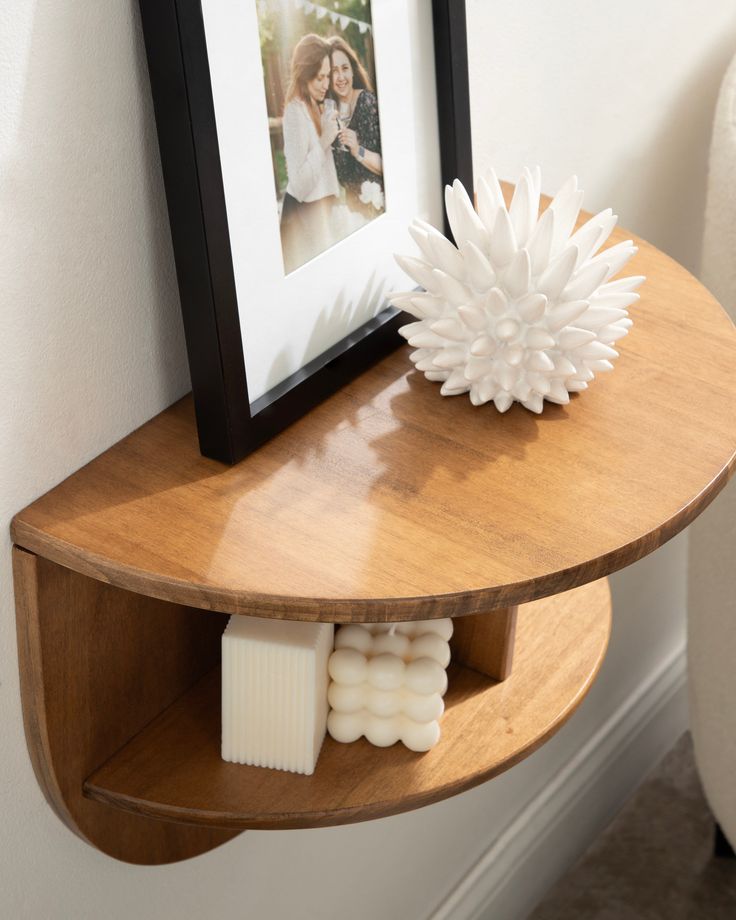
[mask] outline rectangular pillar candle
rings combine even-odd
[[[327,662],[333,647],[333,625],[261,618],[233,614],[222,637],[222,758],[227,761],[312,775],[325,736],[327,715]]]

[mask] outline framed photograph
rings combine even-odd
[[[396,331],[405,319],[386,299],[388,292],[408,286],[392,254],[412,250],[406,227],[416,215],[440,227],[443,222],[443,187],[457,177],[473,188],[464,0],[140,0],[201,450],[203,455],[234,464],[402,342]]]

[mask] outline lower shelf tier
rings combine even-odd
[[[352,823],[407,811],[451,796],[486,781],[525,758],[563,725],[584,698],[603,660],[610,631],[611,603],[606,579],[519,607],[513,673],[499,684],[467,668],[451,664],[440,743],[427,754],[412,753],[399,744],[381,750],[363,740],[344,746],[326,738],[314,775],[304,776],[223,762],[220,757],[220,670],[212,671],[156,718],[84,782],[84,796],[131,813],[170,822],[237,830],[302,828]]]

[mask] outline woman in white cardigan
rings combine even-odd
[[[335,111],[323,111],[323,104],[330,85],[330,46],[319,36],[311,34],[302,38],[296,46],[292,56],[289,85],[283,119],[283,133],[288,182],[281,215],[281,239],[286,273],[292,271],[327,248],[334,242],[331,231],[332,211],[340,192],[331,145],[339,132]]]

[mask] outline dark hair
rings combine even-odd
[[[297,43],[292,54],[290,69],[290,80],[286,96],[285,105],[295,99],[305,103],[319,135],[321,130],[319,111],[309,94],[307,84],[316,77],[325,58],[329,59],[330,51],[330,46],[326,41],[316,34],[308,34]]]
[[[363,65],[359,59],[356,53],[348,43],[340,36],[332,36],[328,41],[331,62],[334,51],[341,51],[349,58],[353,72],[353,87],[373,92],[373,88],[369,77]]]

